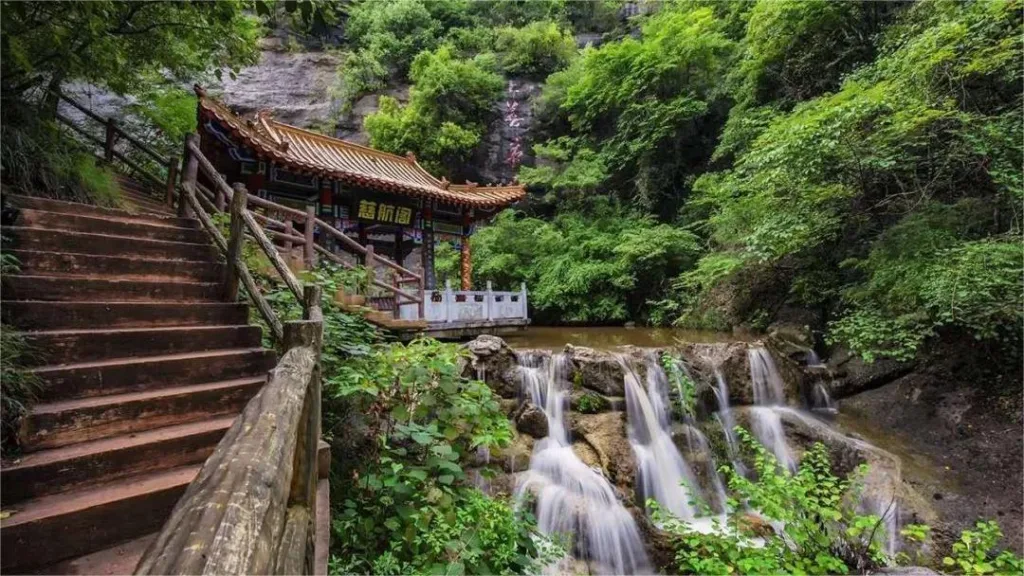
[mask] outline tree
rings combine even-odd
[[[247,4],[237,0],[220,2],[122,2],[104,0],[93,2],[2,2],[2,73],[0,79],[4,98],[20,98],[28,90],[42,85],[51,90],[59,89],[66,81],[84,81],[124,94],[141,92],[156,79],[168,76],[182,81],[210,71],[219,75],[222,68],[235,69],[257,61],[257,42],[261,30],[259,19],[246,13]],[[43,110],[52,116],[56,108],[56,99],[45,98]]]

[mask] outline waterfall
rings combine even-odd
[[[569,361],[562,353],[548,357],[537,354],[522,353],[518,357],[523,392],[535,405],[542,408],[547,418],[549,435],[536,442],[528,471],[524,473],[517,485],[516,500],[522,503],[528,494],[535,496],[538,527],[545,534],[569,534],[574,536],[574,550],[577,556],[590,562],[593,569],[613,574],[630,574],[648,570],[649,563],[638,529],[633,518],[619,501],[612,486],[603,475],[580,460],[572,450],[564,413],[571,387],[567,380]]]
[[[725,437],[732,466],[737,473],[743,476],[747,476],[746,466],[742,462],[740,458],[740,452],[736,437],[735,429],[736,425],[735,420],[730,408],[728,387],[724,377],[717,365],[714,369],[714,375],[716,382],[716,386],[713,390],[718,406],[715,416],[722,428]]]
[[[755,437],[768,449],[773,453],[780,465],[794,473],[797,469],[797,463],[787,443],[781,421],[776,409],[783,406],[785,402],[783,381],[767,349],[761,346],[748,348],[748,358],[755,406],[750,408],[751,427]]]
[[[812,392],[811,410],[833,414],[837,413],[837,408],[829,393],[824,383],[819,382],[814,385]]]
[[[692,470],[671,438],[667,396],[667,376],[654,355],[648,355],[646,360],[647,390],[642,387],[636,373],[624,355],[617,355],[618,360],[623,369],[630,443],[637,461],[637,486],[639,494],[645,499],[652,498],[662,507],[683,520],[693,520],[698,515],[693,503],[700,498],[698,482]],[[710,467],[709,474],[717,490],[723,486],[717,475],[706,440],[697,430],[690,438],[698,436],[709,459]],[[724,496],[714,503],[724,507]]]

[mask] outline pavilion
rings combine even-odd
[[[197,87],[201,150],[230,182],[243,182],[250,193],[302,210],[314,205],[317,216],[365,246],[372,244],[376,251],[411,269],[422,271],[427,290],[435,290],[434,257],[436,243],[449,242],[459,248],[461,256],[460,278],[462,290],[471,290],[471,258],[469,238],[478,224],[526,196],[523,185],[480,186],[475,183],[455,184],[436,178],[420,166],[411,152],[401,157],[278,122],[269,111],[260,111],[250,118],[241,117]],[[329,250],[342,251],[325,233],[317,242],[326,243]]]

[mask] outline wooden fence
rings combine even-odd
[[[144,178],[165,192],[160,199],[169,206],[173,205],[178,174],[179,161],[177,157],[165,157],[137,138],[122,129],[114,118],[103,118],[64,94],[59,92],[52,92],[59,100],[67,103],[92,120],[104,127],[105,137],[101,139],[62,114],[56,113],[56,120],[69,128],[90,143],[97,145],[102,149],[102,157],[107,163],[120,162],[131,171]],[[152,169],[145,167],[117,149],[117,145],[122,139],[158,165],[166,170],[165,174],[155,173]]]

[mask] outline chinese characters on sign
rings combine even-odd
[[[412,221],[412,209],[408,207],[398,206],[366,200],[360,200],[358,207],[358,217],[362,219],[401,225],[410,225]]]

